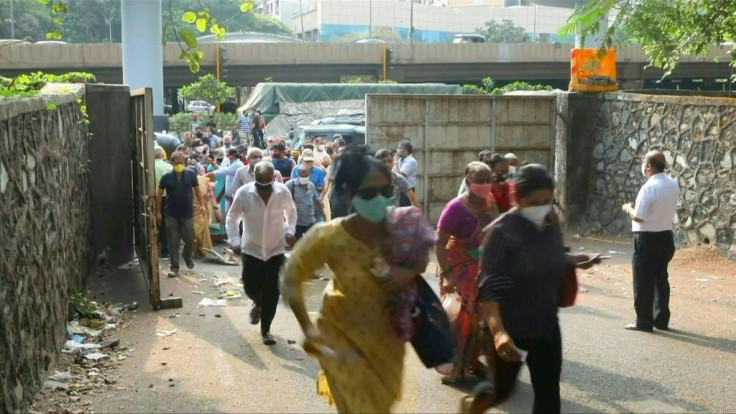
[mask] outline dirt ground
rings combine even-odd
[[[226,308],[203,308],[196,305],[205,297],[212,297],[222,290],[210,283],[216,274],[237,281],[240,269],[199,261],[196,268],[175,280],[162,280],[162,295],[182,296],[185,304],[181,309],[153,311],[146,304],[146,288],[136,270],[112,270],[90,281],[90,295],[99,300],[127,303],[137,299],[141,309],[127,313],[121,328],[107,335],[121,340],[113,361],[80,365],[79,360],[65,355],[49,372],[70,370],[89,383],[71,390],[41,390],[33,407],[34,412],[327,412],[334,410],[314,394],[314,377],[318,365],[297,346],[302,336],[292,314],[281,304],[273,328],[280,344],[270,348],[261,345],[256,329],[247,324],[248,303],[245,298],[228,300]],[[564,412],[736,412],[736,371],[736,263],[718,256],[712,249],[704,246],[679,250],[670,265],[672,331],[649,334],[622,330],[625,324],[634,320],[630,263],[632,248],[628,241],[568,236],[572,252],[601,253],[613,257],[601,265],[579,274],[580,288],[576,306],[560,311],[565,352],[561,388]],[[423,368],[413,352],[407,352],[403,399],[395,408],[394,412],[457,412],[459,399],[470,391],[472,386],[449,387],[441,385],[437,373]],[[522,373],[517,394],[498,410],[505,412],[530,412],[533,395],[527,372]],[[319,310],[321,293],[327,281],[316,279],[307,286],[308,310],[313,314]],[[435,285],[434,268],[431,264],[425,277]],[[162,332],[178,330],[169,336],[156,336]],[[228,288],[243,292],[236,282]]]

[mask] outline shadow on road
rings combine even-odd
[[[682,400],[673,395],[671,390],[663,386],[658,382],[640,378],[622,375],[575,361],[564,360],[561,381],[589,394],[596,400],[605,402],[618,412],[630,412],[632,408],[624,402],[656,400],[669,405],[675,405],[685,412],[703,412],[709,410],[705,406]],[[590,412],[599,410],[590,410]]]
[[[714,350],[730,353],[736,355],[736,342],[735,340],[718,337],[712,337],[679,330],[671,329],[668,331],[657,331],[662,335],[670,339],[684,342],[690,344],[707,348]]]

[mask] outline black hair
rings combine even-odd
[[[404,149],[410,154],[413,152],[413,147],[410,141],[408,140],[402,140],[399,144],[400,147]]]
[[[344,147],[346,146],[346,142],[344,138],[340,137],[339,138],[335,138],[333,141],[333,146],[336,142],[337,143],[342,147]]]
[[[334,153],[334,151],[333,147],[326,147],[325,151],[328,155],[332,156]]]
[[[285,151],[286,149],[286,144],[283,142],[280,141],[275,143],[274,144],[272,148],[274,149],[272,150]]]
[[[235,148],[229,148],[227,152],[228,155],[238,155],[239,153],[239,151]]]
[[[377,151],[375,155],[375,158],[380,160],[388,156],[388,157],[392,156],[392,153],[390,149],[388,149],[384,148]]]
[[[382,162],[375,158],[370,156],[368,152],[368,147],[361,145],[352,145],[347,147],[339,159],[336,171],[335,182],[335,189],[341,193],[346,193],[351,197],[360,188],[368,174],[374,171],[379,171],[391,182],[392,178],[391,174]]]
[[[490,165],[491,168],[495,168],[496,165],[500,163],[505,163],[509,161],[502,155],[497,153],[493,154],[491,158]]]
[[[484,150],[478,153],[478,161],[480,161],[482,162],[485,157],[488,156],[492,154],[492,151],[488,150]]]
[[[554,190],[554,181],[545,168],[545,167],[540,164],[529,164],[516,171],[515,178],[516,183],[515,187],[516,193],[518,198],[524,198],[529,196],[534,192],[538,190],[547,189]]]

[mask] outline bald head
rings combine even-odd
[[[162,159],[164,155],[164,149],[160,146],[156,145],[155,147],[154,145],[154,157],[157,159]]]
[[[649,166],[647,170],[651,167],[652,174],[660,173],[665,171],[666,165],[666,160],[665,156],[661,151],[657,150],[653,150],[646,154],[644,162]]]

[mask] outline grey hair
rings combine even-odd
[[[155,146],[154,147],[154,157],[159,159],[164,157],[164,150],[162,146],[157,145]]]
[[[254,170],[254,174],[256,178],[257,179],[265,174],[270,173],[274,173],[275,169],[273,164],[271,162],[265,161],[260,161],[255,165]]]
[[[256,147],[250,147],[247,152],[247,153],[246,157],[249,158],[253,155],[252,154],[256,152],[256,151],[261,153],[262,157],[263,156],[263,152],[260,148]]]

